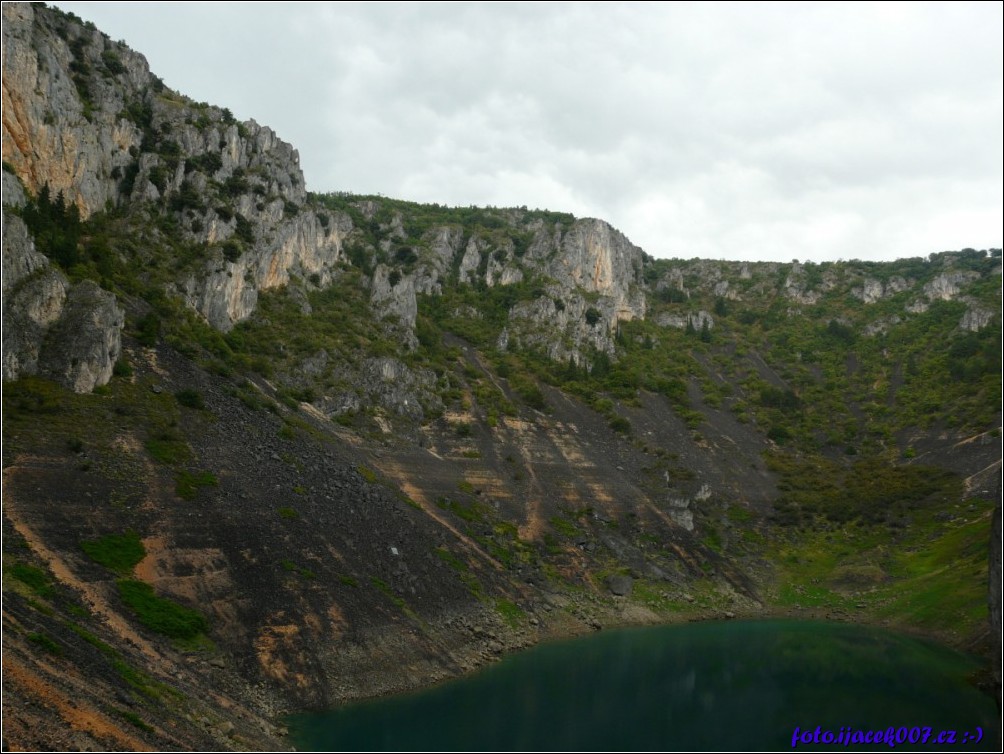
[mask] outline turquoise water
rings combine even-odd
[[[294,745],[300,750],[790,750],[796,727],[813,735],[817,726],[834,734],[904,728],[902,744],[798,744],[797,749],[858,751],[873,750],[974,751],[999,750],[1000,726],[995,701],[967,684],[965,676],[978,666],[975,659],[923,641],[867,627],[804,621],[754,621],[694,624],[602,632],[582,638],[543,645],[508,658],[476,674],[417,692],[289,718]],[[955,744],[934,745],[941,731],[955,731]],[[909,742],[912,728],[915,739],[931,729],[927,744]]]

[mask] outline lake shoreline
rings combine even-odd
[[[463,698],[473,689],[490,688],[489,698],[503,706],[511,698],[524,696],[520,682],[506,681],[506,684],[495,688],[498,678],[511,678],[516,667],[532,669],[524,682],[528,684],[526,698],[541,700],[540,678],[549,678],[553,688],[588,686],[596,703],[590,708],[607,714],[605,702],[596,702],[606,690],[609,678],[610,693],[614,694],[609,703],[615,706],[621,704],[617,691],[624,683],[625,668],[644,668],[649,680],[640,682],[637,688],[648,688],[648,684],[656,684],[651,694],[668,696],[657,690],[665,684],[677,690],[672,695],[677,703],[693,706],[709,692],[724,705],[727,699],[749,693],[742,684],[715,687],[716,679],[730,679],[733,672],[751,672],[754,667],[756,678],[766,683],[765,689],[781,684],[788,696],[775,698],[771,730],[778,729],[778,711],[795,699],[802,699],[802,692],[788,691],[792,672],[800,673],[803,654],[807,668],[798,682],[811,685],[815,677],[814,692],[804,692],[807,697],[798,715],[793,711],[790,720],[817,716],[825,723],[824,711],[829,709],[819,698],[820,689],[828,687],[830,680],[820,685],[818,679],[848,679],[861,684],[858,675],[873,666],[887,670],[902,665],[892,676],[899,682],[913,683],[914,664],[920,657],[957,657],[962,667],[971,667],[981,660],[972,654],[962,655],[959,650],[915,631],[899,632],[895,627],[791,614],[788,611],[770,611],[725,620],[710,615],[706,620],[690,617],[684,620],[604,625],[600,631],[551,632],[550,636],[531,647],[532,659],[512,657],[521,653],[508,653],[498,659],[516,659],[506,663],[505,670],[492,663],[479,669],[488,673],[481,676],[477,671],[463,674],[463,684],[439,682],[410,689],[421,693],[387,694],[361,701],[365,706],[357,708],[350,704],[285,718],[295,732],[288,738],[290,744],[317,746],[317,740],[310,737],[329,724],[324,719],[344,721],[336,724],[339,736],[355,729],[357,715],[387,714],[386,710],[407,710],[420,705],[425,710],[422,719],[439,715],[436,700]],[[914,713],[911,707],[899,708],[894,702],[903,694],[905,699],[910,700],[912,692],[886,690],[881,683],[876,685],[875,694],[885,694],[889,705],[887,723],[904,724],[904,708],[915,717],[923,711],[922,717],[934,713],[924,712],[925,707]],[[385,746],[410,748],[414,740],[420,743],[414,750],[423,750],[428,739],[406,738],[403,744],[397,731],[380,733],[379,727],[371,744],[379,748]],[[960,690],[967,685],[955,670],[952,688],[959,699],[969,699],[973,705],[974,694],[982,697],[974,688],[968,692]],[[593,657],[605,647],[630,647],[628,656],[620,650],[596,669]],[[574,657],[567,670],[548,676],[550,666],[543,658]],[[482,711],[490,720],[501,714],[494,710],[495,702],[475,706],[480,736]],[[532,728],[535,717],[539,726],[540,713],[536,707],[528,710],[530,722],[515,714],[511,716],[514,725],[523,724]],[[846,669],[841,656],[848,652],[866,657],[865,665],[851,663]],[[693,683],[694,673],[699,680],[694,699],[689,692],[679,690],[679,684]],[[659,629],[680,629],[678,641],[666,641]],[[923,682],[919,685],[932,693],[941,693],[941,681]],[[442,726],[451,726],[452,705],[444,704]],[[597,640],[580,646],[562,646],[593,635]],[[812,642],[821,640],[826,648],[821,669],[819,651]],[[406,717],[402,719],[401,729],[422,728]],[[354,710],[348,719],[339,711],[352,706]],[[917,673],[928,672],[925,662],[917,666]],[[736,632],[742,631],[743,642],[736,640]],[[977,705],[987,715],[987,708],[981,702]],[[728,669],[739,658],[734,671]],[[570,723],[567,713],[560,719]],[[601,636],[619,634],[619,638]],[[458,677],[441,680],[457,681]]]
[[[279,724],[290,715],[333,710],[348,705],[422,691],[479,673],[505,659],[535,648],[597,633],[624,629],[701,623],[784,620],[825,622],[881,629],[979,658],[984,667],[977,678],[971,679],[972,685],[999,701],[999,687],[993,687],[990,665],[994,657],[989,625],[983,635],[964,637],[957,634],[926,630],[906,622],[826,608],[773,606],[738,608],[728,611],[717,609],[688,611],[669,615],[656,613],[629,600],[615,597],[599,613],[600,619],[591,624],[568,614],[559,614],[531,634],[512,632],[511,636],[503,637],[502,648],[490,656],[478,653],[470,666],[457,672],[441,672],[423,680],[404,672],[386,689],[366,694],[353,694],[328,707],[313,707],[281,711]]]

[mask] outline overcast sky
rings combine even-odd
[[[127,3],[56,2],[146,55],[152,70],[174,89],[269,126],[298,149],[309,190],[371,193],[424,202],[548,208],[606,219],[653,256],[765,260],[889,259],[951,249],[1002,246],[1002,89],[1002,4],[847,4],[413,3]]]

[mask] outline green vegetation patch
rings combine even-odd
[[[55,656],[60,656],[64,653],[62,647],[50,637],[43,633],[34,632],[28,635],[28,640],[35,645],[40,647],[47,652]]]
[[[131,531],[121,535],[111,534],[95,540],[86,540],[81,542],[80,546],[88,557],[99,564],[121,575],[129,575],[133,569],[145,556],[146,552],[139,535]]]
[[[495,599],[495,609],[504,620],[513,628],[517,627],[522,623],[525,618],[525,613],[520,607],[510,600],[502,599]]]
[[[379,577],[371,576],[370,579],[371,584],[379,591],[407,616],[414,621],[418,623],[422,623],[421,619],[415,611],[410,608],[403,598],[397,595],[391,587]]]
[[[775,502],[775,520],[782,525],[805,525],[820,517],[838,524],[858,520],[870,523],[895,523],[909,513],[960,498],[961,482],[957,475],[936,467],[917,465],[897,465],[881,458],[870,458],[848,464],[821,457],[801,458],[775,453],[766,457],[768,468],[780,476],[778,487],[781,494]]]
[[[113,712],[131,724],[144,732],[153,733],[154,729],[139,717],[136,713],[118,708],[112,707]]]
[[[769,545],[764,555],[778,566],[779,586],[776,598],[779,605],[841,609],[853,614],[867,615],[963,639],[976,635],[987,622],[986,587],[991,503],[979,500],[945,506],[942,511],[918,511],[909,527],[901,529],[858,522],[836,527],[805,528],[796,533],[783,530]],[[946,511],[956,511],[954,520],[944,521]]]
[[[201,393],[193,389],[184,389],[174,393],[179,404],[188,408],[201,410],[205,408],[205,404],[203,399]]]
[[[444,546],[439,546],[432,551],[437,557],[459,573],[465,572],[469,570],[468,564]]]
[[[117,582],[119,593],[123,601],[136,616],[141,624],[153,631],[174,639],[192,639],[208,630],[208,622],[202,614],[196,611],[182,606],[171,600],[157,596],[150,585],[140,581],[129,579],[122,579]]]
[[[52,598],[55,594],[55,589],[47,572],[37,567],[23,563],[16,563],[6,570],[12,576],[26,585],[37,595],[44,598]]]
[[[182,439],[172,433],[165,433],[146,441],[145,446],[150,455],[157,461],[166,465],[174,465],[188,460],[191,454],[188,444]]]
[[[449,511],[463,520],[472,523],[483,522],[488,520],[491,510],[488,506],[477,502],[463,502],[444,497],[440,497],[435,500],[437,507]],[[473,492],[473,486],[463,481],[457,485],[464,484],[470,486],[470,492]],[[468,491],[462,488],[462,491]]]
[[[305,567],[301,566],[290,560],[284,559],[281,563],[283,570],[296,574],[307,580],[313,580],[317,575],[311,570]]]
[[[579,536],[579,532],[573,523],[563,516],[554,516],[549,519],[550,526],[557,532],[567,538],[574,539]]]

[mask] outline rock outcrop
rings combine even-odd
[[[912,284],[901,276],[894,276],[884,283],[873,278],[866,278],[859,287],[852,288],[851,295],[862,300],[866,304],[872,304],[901,292],[910,288]]]
[[[567,290],[579,290],[599,294],[610,299],[612,304],[612,318],[605,324],[612,330],[618,321],[644,318],[646,310],[645,296],[641,288],[643,267],[645,256],[642,250],[630,243],[624,235],[602,220],[584,219],[576,222],[562,239],[558,253],[552,255],[545,271]]]
[[[60,317],[47,332],[43,348],[39,358],[39,372],[54,379],[78,393],[90,392],[94,387],[106,384],[110,379],[121,350],[121,331],[124,324],[124,313],[118,306],[114,295],[90,281],[83,281],[70,289]]]
[[[22,375],[41,374],[52,378],[76,392],[83,393],[108,382],[121,349],[121,331],[124,325],[124,314],[113,295],[89,280],[71,286],[65,275],[50,264],[45,256],[37,252],[22,220],[5,212],[3,226],[3,278],[4,312],[3,379],[16,379]]]
[[[47,258],[35,250],[34,244],[22,220],[3,211],[3,379],[12,380],[24,375],[36,374],[38,370],[38,358],[46,332],[59,318],[65,302],[69,283],[65,275],[50,265]]]

